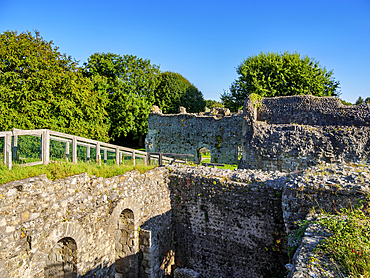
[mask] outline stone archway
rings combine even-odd
[[[122,274],[123,277],[132,278],[136,278],[138,274],[138,259],[137,255],[138,249],[138,243],[137,234],[135,229],[135,225],[134,214],[132,210],[128,209],[124,209],[119,216],[116,230],[115,235],[115,256],[116,272]]]
[[[48,255],[44,272],[44,278],[73,278],[77,277],[77,246],[76,241],[70,237],[66,237],[61,239],[53,246]]]
[[[64,222],[53,228],[49,231],[46,231],[48,235],[37,247],[35,246],[36,251],[33,256],[29,267],[24,274],[24,277],[43,277],[42,275],[44,274],[46,269],[50,266],[49,261],[50,263],[49,257],[52,250],[58,243],[62,245],[66,244],[71,247],[73,245],[67,243],[72,241],[76,245],[76,249],[73,253],[76,260],[76,271],[82,272],[87,269],[81,268],[80,263],[83,256],[88,248],[88,242],[86,239],[86,234],[83,228],[78,222],[74,221]]]
[[[212,160],[212,153],[208,146],[202,146],[201,148],[197,149],[197,160],[200,165],[203,161],[204,162],[210,163]]]

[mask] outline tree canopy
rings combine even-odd
[[[121,136],[126,136],[131,132],[136,138],[147,132],[147,120],[151,106],[154,102],[154,92],[157,82],[157,77],[159,73],[159,67],[150,63],[150,60],[142,59],[132,55],[125,55],[123,56],[111,53],[95,53],[89,57],[87,62],[84,65],[84,75],[91,78],[98,76],[106,78],[109,101],[107,109],[109,115],[110,131],[110,135],[112,139],[116,139]]]
[[[232,84],[230,88],[230,92],[225,92],[221,95],[221,99],[225,107],[230,108],[233,112],[243,106],[244,102],[249,95],[253,93],[257,94],[263,97],[269,97],[299,95],[330,96],[338,96],[339,82],[332,77],[333,71],[328,71],[320,66],[318,61],[307,56],[302,57],[297,53],[283,52],[285,53],[261,53],[257,56],[252,56],[244,60],[236,69],[239,76]]]
[[[58,52],[58,48],[53,46],[52,41],[48,42],[43,39],[37,31],[33,34],[29,32],[19,33],[11,31],[6,31],[0,35],[0,130],[9,130],[13,128],[28,129],[36,129],[45,128],[77,135],[108,142],[108,127],[105,122],[107,114],[105,108],[108,100],[103,80],[99,77],[88,79],[83,76],[76,63],[72,58]]]
[[[359,98],[356,100],[355,105],[359,105],[365,103],[370,103],[370,97],[368,97],[364,100],[360,95]]]
[[[222,103],[215,100],[205,100],[206,106],[206,110],[207,108],[209,109],[218,108],[222,108],[224,107]]]
[[[205,104],[202,93],[192,84],[185,78],[180,74],[172,72],[167,71],[159,74],[158,79],[158,84],[155,90],[155,99],[154,104],[160,107],[163,113],[178,113],[179,106],[184,106],[188,112],[196,113],[204,111]]]

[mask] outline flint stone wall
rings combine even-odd
[[[200,166],[196,167],[177,165],[154,169],[142,175],[136,171],[108,179],[89,177],[83,174],[53,182],[42,176],[4,184],[0,188],[0,277],[44,277],[48,273],[69,269],[79,277],[114,277],[116,265],[125,266],[125,257],[117,258],[116,253],[131,247],[130,254],[138,253],[138,257],[133,256],[128,259],[132,268],[129,277],[161,277],[172,274],[175,267],[192,269],[205,278],[212,277],[283,277],[287,274],[284,267],[288,260],[286,249],[288,242],[284,236],[297,228],[297,221],[304,219],[309,212],[323,210],[332,212],[364,202],[370,202],[370,167],[365,165],[325,164],[301,171],[286,173],[277,171],[245,170],[224,170]],[[68,250],[73,251],[67,264],[57,270],[52,262],[60,262],[60,252],[66,255]],[[124,219],[123,214],[134,221]],[[128,239],[127,233],[134,234]],[[125,237],[129,240],[122,242]]]
[[[370,104],[365,104],[354,106],[344,106],[337,97],[291,96],[285,97],[254,99],[249,97],[244,105],[243,113],[229,116],[205,116],[198,114],[188,114],[164,115],[159,111],[150,114],[148,120],[148,133],[146,143],[146,150],[150,152],[167,152],[197,154],[197,150],[203,146],[211,150],[212,158],[211,162],[231,164],[239,163],[239,169],[250,169],[275,170],[287,172],[298,169],[302,169],[325,162],[332,163],[367,161],[370,157]],[[238,145],[241,149],[242,160],[238,163]]]
[[[196,168],[184,167],[171,167],[170,176],[170,181],[173,216],[175,220],[174,235],[176,255],[179,267],[186,267],[193,269],[204,277],[217,277],[221,278],[232,277],[269,277],[273,274],[283,273],[285,264],[288,260],[287,254],[282,253],[282,247],[279,241],[283,239],[285,228],[283,218],[281,189],[285,180],[284,175],[280,173],[265,176],[261,173],[234,173],[230,171],[214,170],[201,166]]]
[[[286,235],[298,228],[297,222],[306,218],[309,211],[318,213],[322,210],[333,214],[343,208],[349,208],[362,202],[369,202],[370,184],[370,170],[368,166],[337,164],[325,164],[299,172],[285,173],[276,171],[242,170],[231,171],[203,167],[169,166],[171,195],[174,224],[174,237],[177,266],[193,269],[204,277],[284,277],[287,273],[283,266],[288,263]]]
[[[194,161],[198,162],[198,152],[203,146],[211,151],[211,163],[219,163],[238,164],[238,146],[241,146],[241,142],[242,136],[241,132],[242,126],[242,114],[218,115],[213,116],[192,114],[185,113],[181,114],[161,114],[160,111],[154,113],[150,113],[148,121],[149,125],[148,133],[146,139],[146,152],[162,152],[169,153],[190,154],[194,154]]]
[[[268,98],[262,98],[258,110],[257,121],[264,121],[269,124],[286,124],[293,123],[305,125],[310,125],[351,126],[370,126],[370,104],[365,104],[349,106],[343,105],[339,98],[335,97],[318,97],[307,95],[302,96],[295,96]]]
[[[115,277],[115,262],[126,259],[116,257],[116,252],[126,248],[116,237],[122,238],[119,229],[119,219],[121,212],[128,208],[133,214],[134,225],[130,228],[133,236],[130,240],[131,252],[138,251],[138,236],[142,238],[141,260],[131,260],[139,264],[137,268],[141,270],[141,277],[161,277],[166,273],[162,264],[172,241],[164,238],[172,233],[165,232],[171,225],[171,213],[170,194],[167,184],[166,169],[158,168],[141,175],[138,171],[132,171],[120,176],[105,179],[92,177],[83,174],[52,182],[43,176],[8,183],[0,186],[0,277],[43,277],[46,273],[55,273],[55,264],[47,261],[58,261],[58,255],[51,252],[62,238],[74,242],[77,248],[74,258],[78,277]],[[157,238],[161,238],[162,243],[158,244]],[[138,227],[142,227],[141,234]]]

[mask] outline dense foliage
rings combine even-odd
[[[52,42],[45,41],[36,30],[35,35],[29,32],[19,34],[12,31],[7,31],[0,35],[0,130],[9,130],[13,128],[28,129],[36,129],[45,128],[104,141],[108,141],[108,127],[105,123],[106,115],[107,96],[101,78],[97,77],[90,79],[84,77],[74,61],[69,57],[58,52],[58,48],[53,46]]]
[[[151,107],[154,102],[154,92],[159,72],[159,68],[155,65],[151,65],[150,60],[144,60],[132,55],[126,55],[122,56],[111,53],[95,53],[89,57],[87,63],[84,64],[84,75],[91,78],[97,77],[106,79],[109,102],[107,109],[109,115],[110,131],[110,135],[112,139],[132,133],[135,137],[139,137],[147,132],[147,120]]]
[[[159,106],[163,113],[178,113],[179,106],[184,106],[187,110],[187,112],[194,112],[192,113],[201,112],[204,110],[205,104],[202,93],[193,85],[185,78],[181,75],[177,73],[167,71],[162,73],[158,77],[158,84],[155,90],[155,105]]]
[[[359,105],[365,103],[370,103],[370,97],[368,97],[364,100],[360,95],[359,98],[356,100],[355,105]]]
[[[217,108],[222,108],[224,107],[222,103],[215,100],[205,100],[206,106],[206,108],[210,109]]]
[[[237,68],[237,72],[239,76],[232,84],[230,88],[230,92],[225,92],[221,96],[224,106],[234,111],[243,106],[244,102],[249,95],[253,93],[266,97],[286,96],[295,95],[303,95],[310,94],[316,96],[338,96],[339,82],[332,77],[333,72],[320,67],[319,63],[314,59],[309,58],[308,56],[302,57],[297,53],[285,52],[281,54],[273,53],[262,53],[257,56],[252,56],[243,61]]]

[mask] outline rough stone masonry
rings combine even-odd
[[[287,172],[319,164],[323,162],[330,163],[366,161],[370,155],[370,104],[363,104],[355,106],[344,106],[338,97],[295,96],[270,98],[261,98],[252,94],[246,101],[242,112],[236,113],[231,113],[226,109],[215,109],[209,113],[185,113],[184,108],[180,114],[162,114],[159,108],[153,108],[148,119],[148,134],[146,140],[146,152],[165,152],[193,154],[197,160],[199,151],[203,146],[211,151],[211,162],[217,163],[238,164],[241,169],[277,170]]]
[[[51,182],[43,176],[2,184],[0,190],[0,277],[161,277],[173,275],[176,268],[186,268],[194,271],[177,271],[178,277],[217,277],[221,278],[236,277],[269,277],[273,274],[282,276],[287,274],[284,266],[288,261],[285,235],[295,229],[297,220],[304,219],[309,211],[323,209],[330,212],[364,201],[368,202],[370,171],[367,165],[324,164],[299,172],[286,173],[277,171],[245,170],[224,170],[200,166],[196,167],[176,165],[156,168],[143,174],[135,171],[107,179],[92,177],[83,174]],[[304,271],[301,260],[297,266],[297,271]]]

